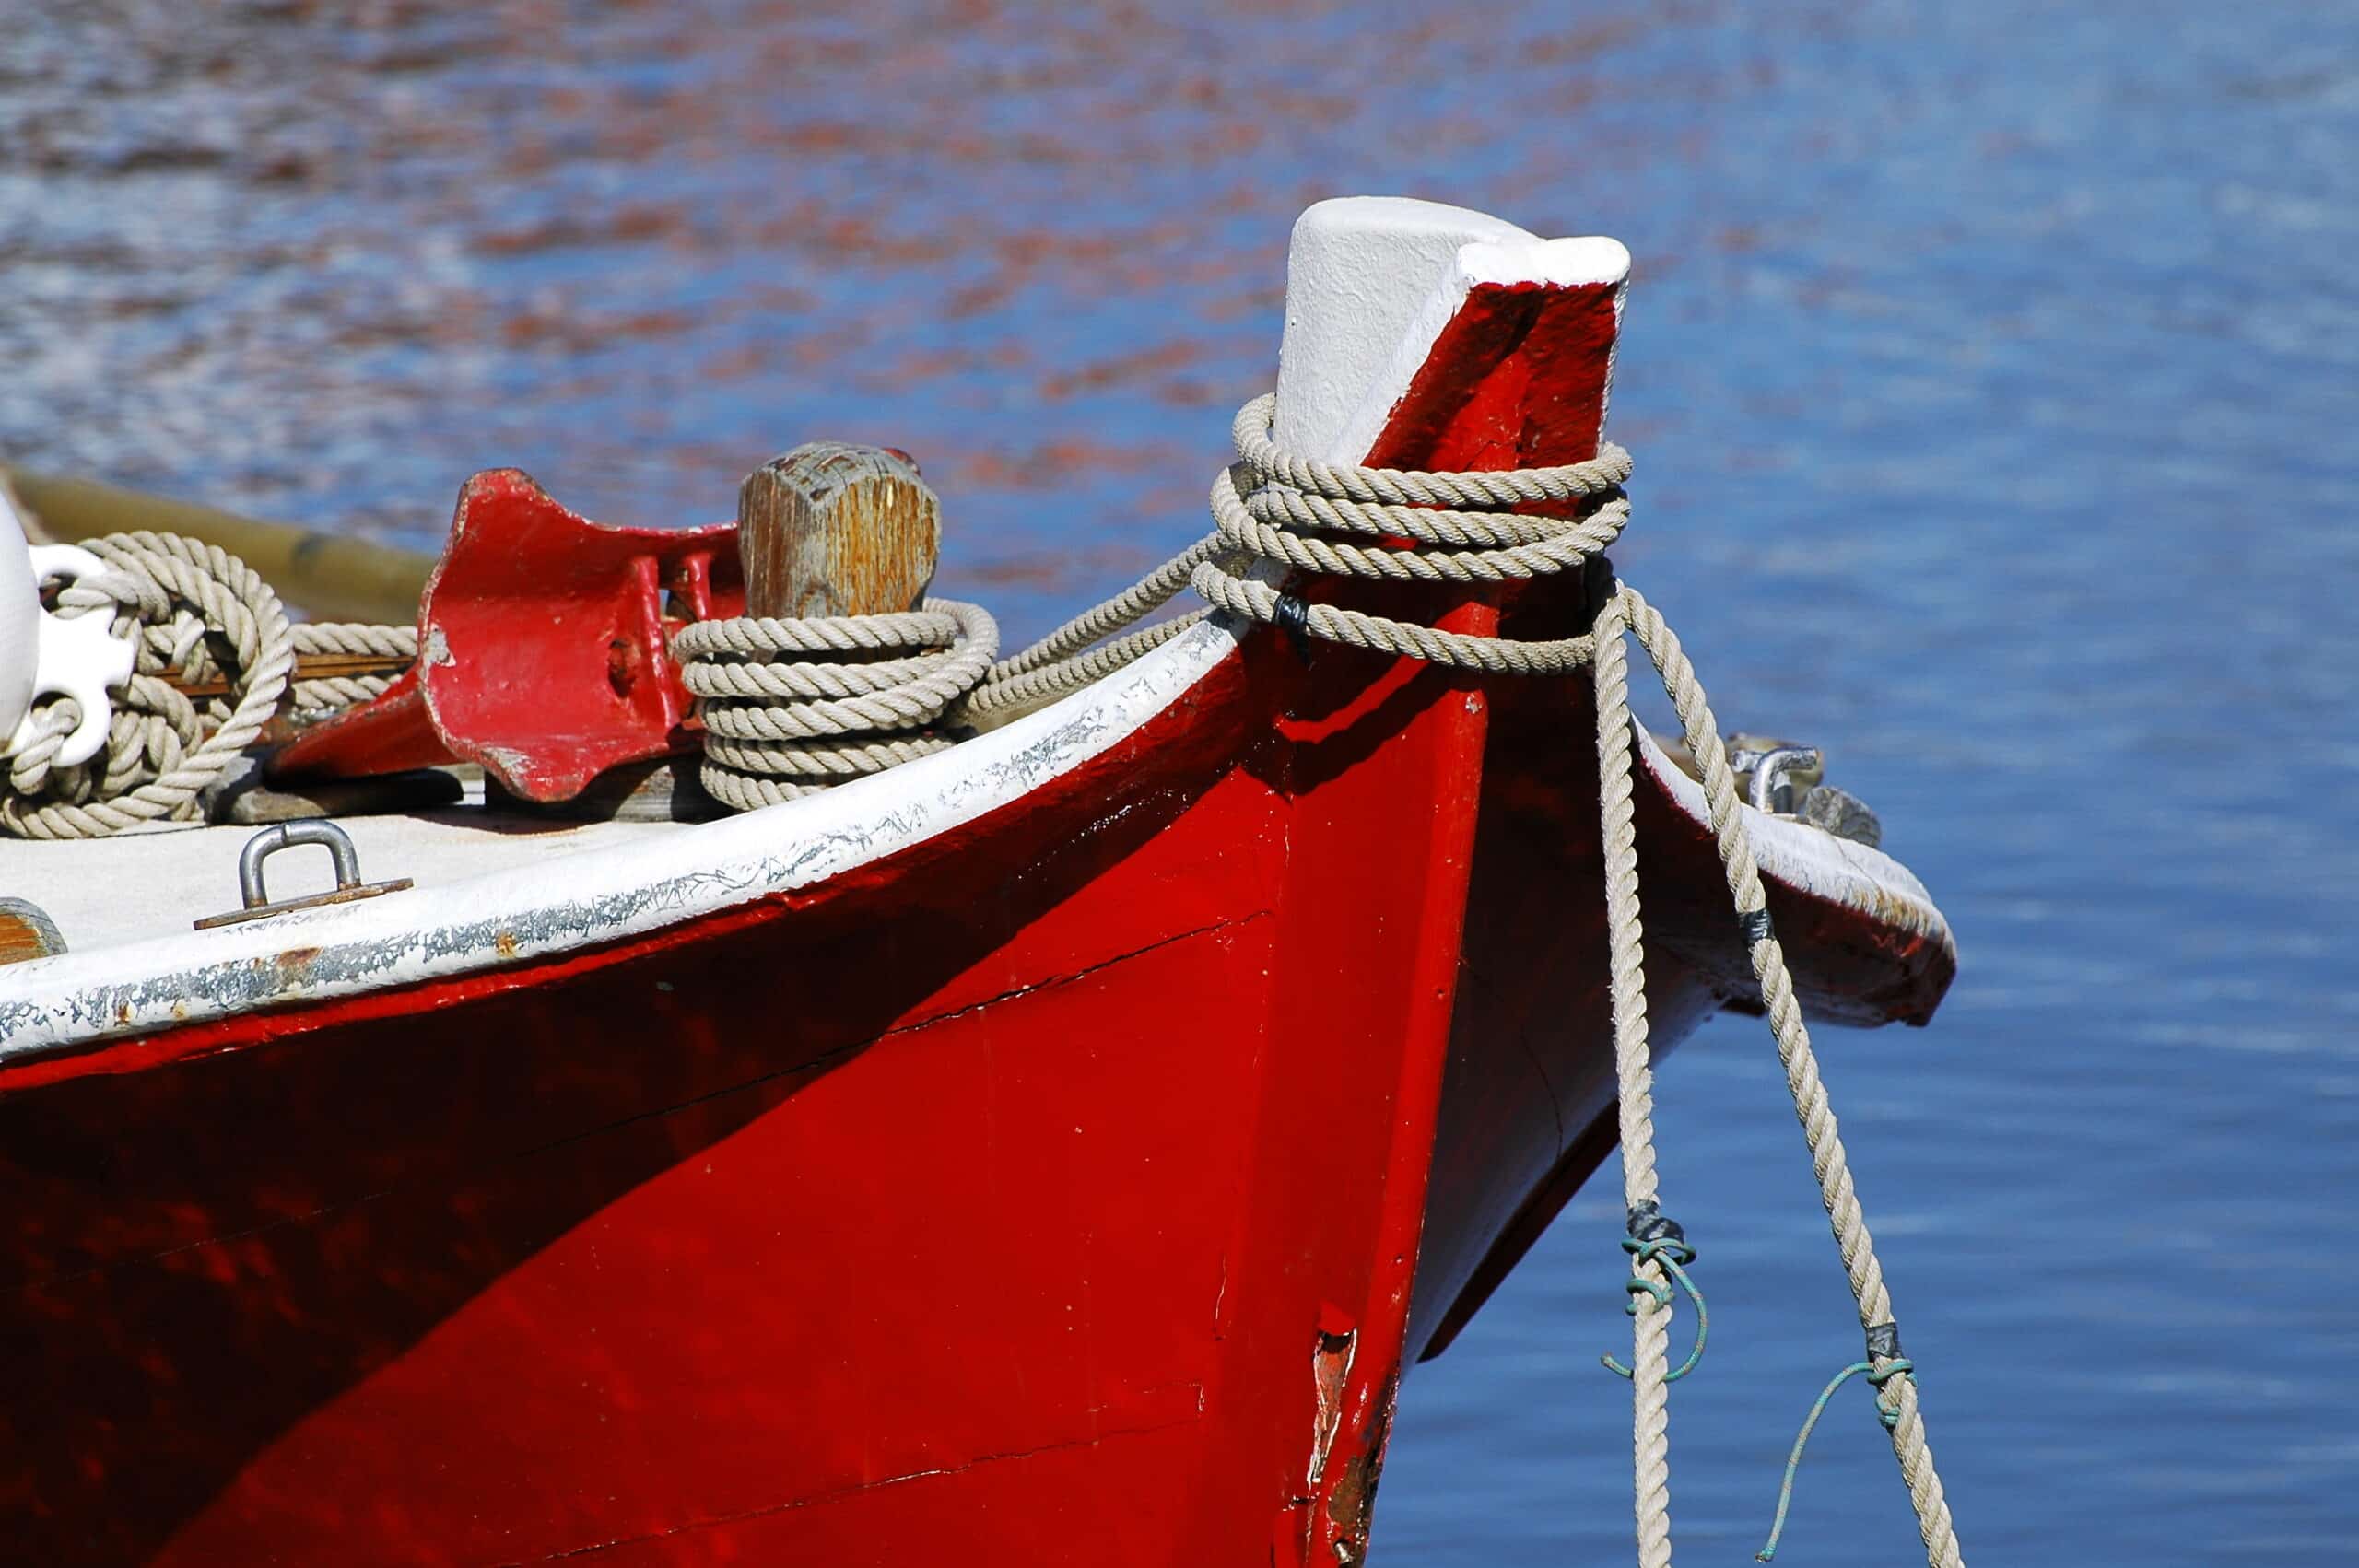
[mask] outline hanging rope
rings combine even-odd
[[[1899,1355],[1893,1305],[1781,946],[1776,940],[1734,777],[1702,686],[1671,627],[1636,590],[1623,584],[1613,598],[1653,663],[1679,717],[1686,742],[1701,770],[1708,813],[1730,890],[1832,1230],[1869,1345],[1869,1369],[1884,1400],[1897,1414],[1889,1424],[1891,1441],[1915,1510],[1930,1568],[1963,1568],[1962,1549],[1926,1436],[1911,1363]],[[1618,630],[1606,619],[1610,612],[1601,614],[1600,638]]]
[[[1667,1235],[1684,1244],[1684,1234],[1660,1214],[1652,1121],[1652,1083],[1643,970],[1644,941],[1637,848],[1623,598],[1618,591],[1605,595],[1593,616],[1594,656],[1592,663],[1604,883],[1609,930],[1609,985],[1617,1081],[1617,1114],[1628,1241],[1643,1247]],[[1667,1345],[1672,1305],[1663,1282],[1666,1266],[1661,1257],[1634,1250],[1634,1281],[1650,1288],[1628,1299],[1633,1316],[1633,1481],[1638,1561],[1642,1568],[1668,1568],[1672,1556],[1669,1503]]]
[[[105,749],[80,766],[60,766],[59,750],[78,721],[77,704],[55,697],[34,709],[30,739],[7,759],[7,790],[0,794],[0,831],[34,838],[96,837],[149,822],[194,820],[200,813],[199,798],[259,736],[288,697],[298,709],[326,710],[375,696],[417,653],[413,628],[354,624],[293,625],[268,584],[235,556],[184,536],[135,531],[82,542],[108,570],[53,590],[51,613],[67,618],[100,614],[113,617],[112,635],[135,640],[135,673],[113,711]],[[299,655],[381,663],[379,673],[344,673],[290,683]]]

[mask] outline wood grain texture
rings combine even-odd
[[[14,897],[0,897],[0,965],[65,953],[67,947],[54,925],[38,906]]]
[[[939,501],[907,456],[881,449],[817,441],[800,446],[755,471],[740,486],[739,539],[747,581],[747,614],[759,616],[803,617],[887,614],[916,608],[935,570],[940,546]]]

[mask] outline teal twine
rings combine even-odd
[[[1897,1428],[1901,1414],[1895,1396],[1886,1396],[1882,1387],[1896,1375],[1914,1372],[1912,1363],[1905,1358],[1893,1358],[1880,1368],[1867,1360],[1848,1365],[1825,1387],[1803,1422],[1786,1465],[1773,1524],[1766,1544],[1755,1554],[1757,1562],[1770,1562],[1774,1558],[1788,1515],[1798,1469],[1808,1439],[1833,1396],[1851,1376],[1863,1375],[1878,1391],[1876,1405],[1880,1421],[1887,1430]]]
[[[1695,1250],[1681,1240],[1667,1236],[1643,1242],[1626,1237],[1621,1245],[1639,1262],[1651,1260],[1660,1264],[1693,1301],[1697,1318],[1697,1332],[1690,1352],[1678,1368],[1666,1375],[1665,1383],[1680,1380],[1695,1368],[1704,1352],[1708,1332],[1708,1316],[1704,1299],[1682,1265],[1695,1259]],[[1625,1304],[1625,1312],[1635,1316],[1637,1310],[1637,1296],[1650,1293],[1665,1308],[1673,1303],[1671,1288],[1635,1274],[1625,1284],[1630,1299]],[[1608,1353],[1601,1356],[1602,1364],[1624,1378],[1632,1378],[1635,1373]]]

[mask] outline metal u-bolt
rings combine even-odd
[[[329,821],[313,819],[275,825],[256,834],[241,849],[238,871],[241,901],[246,909],[259,908],[269,902],[263,876],[264,861],[281,849],[299,845],[314,844],[324,846],[331,853],[338,891],[347,891],[360,885],[360,875],[357,851],[348,835]]]

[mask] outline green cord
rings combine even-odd
[[[1653,1260],[1665,1269],[1694,1303],[1698,1321],[1697,1332],[1690,1352],[1679,1367],[1666,1375],[1665,1383],[1677,1381],[1694,1370],[1705,1350],[1708,1330],[1708,1316],[1703,1296],[1683,1266],[1696,1255],[1684,1242],[1669,1237],[1643,1242],[1626,1238],[1622,1245],[1640,1262]],[[1625,1305],[1625,1311],[1634,1316],[1637,1310],[1637,1296],[1649,1293],[1665,1308],[1672,1305],[1672,1290],[1660,1283],[1634,1274],[1625,1284],[1631,1298]],[[1609,1353],[1601,1356],[1601,1363],[1622,1377],[1632,1378],[1635,1374]]]
[[[1876,1404],[1880,1421],[1888,1430],[1896,1428],[1901,1415],[1896,1400],[1882,1394],[1882,1386],[1897,1375],[1913,1372],[1912,1363],[1905,1358],[1894,1358],[1879,1369],[1870,1361],[1860,1361],[1845,1367],[1825,1387],[1812,1407],[1792,1446],[1782,1479],[1774,1521],[1766,1544],[1755,1555],[1759,1562],[1772,1562],[1787,1518],[1797,1473],[1808,1438],[1835,1393],[1851,1377],[1863,1375],[1879,1391]]]

